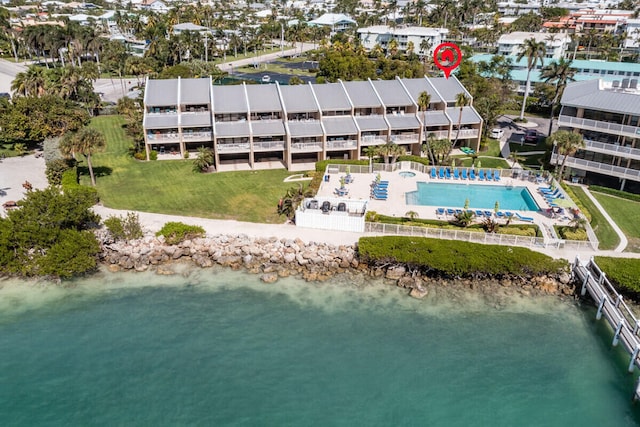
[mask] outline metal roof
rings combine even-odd
[[[482,119],[475,110],[471,106],[463,107],[461,125],[476,124],[481,123]],[[449,116],[452,118],[453,124],[457,125],[460,115],[460,107],[448,107],[446,111]]]
[[[285,108],[288,113],[315,112],[319,110],[310,87],[307,85],[288,85],[286,86],[281,86],[280,88],[282,95]]]
[[[182,113],[180,117],[180,122],[181,126],[186,127],[195,127],[197,126],[210,127],[212,122],[210,112],[204,112],[202,113]]]
[[[356,108],[370,108],[381,107],[381,103],[369,81],[350,81],[343,83],[346,90],[351,100]]]
[[[442,100],[440,96],[433,87],[427,78],[418,78],[414,79],[401,79],[401,81],[407,89],[416,104],[418,104],[418,99],[421,93],[425,90],[431,97],[431,103],[437,103]]]
[[[146,115],[144,119],[144,127],[149,129],[162,128],[178,128],[178,114],[155,114],[153,115]]]
[[[357,134],[357,128],[353,119],[351,116],[343,116],[341,117],[337,117],[323,118],[322,122],[325,129],[327,135],[353,135]]]
[[[276,84],[267,84],[265,85],[247,85],[246,88],[251,112],[255,112],[260,113],[282,111],[282,107]]]
[[[413,105],[413,101],[409,95],[408,95],[400,82],[396,80],[376,80],[371,82],[380,96],[384,105],[388,107],[405,106]]]
[[[467,91],[453,75],[449,78],[440,77],[436,78],[431,78],[430,81],[434,87],[441,95],[444,99],[445,102],[455,102],[457,94],[462,92],[469,96]]]
[[[443,110],[433,110],[424,112],[424,117],[422,116],[423,112],[419,112],[418,116],[422,120],[424,120],[426,126],[432,126],[445,125],[449,126],[450,122]]]
[[[285,135],[285,130],[283,122],[280,120],[261,120],[257,121],[251,121],[251,128],[254,136],[271,136],[275,135],[280,136]]]
[[[248,110],[247,101],[243,85],[217,86],[213,86],[213,110],[216,114],[221,113],[246,113]]]
[[[377,116],[356,116],[355,119],[361,131],[388,130],[388,125],[383,116],[379,115]]]
[[[180,104],[209,104],[210,98],[211,83],[209,78],[199,78],[197,79],[180,79]]]
[[[145,90],[146,100],[145,102],[146,106],[178,106],[178,79],[168,79],[166,80],[150,80],[147,82],[147,86]]]
[[[323,135],[323,131],[319,121],[289,121],[288,125],[290,132],[291,137],[302,137],[321,136]]]
[[[312,87],[317,98],[322,111],[330,111],[351,110],[352,106],[346,93],[340,83],[328,83],[324,84],[313,84]]]
[[[216,137],[248,137],[250,134],[249,123],[245,121],[246,122],[223,122],[215,124],[214,133]]]
[[[640,94],[606,89],[600,80],[589,80],[591,81],[575,82],[566,85],[561,101],[562,106],[571,106],[588,109],[612,112],[623,114],[640,115]]]
[[[387,115],[387,119],[392,129],[420,129],[420,123],[416,117],[412,114],[407,114],[403,115],[399,114],[400,115]]]

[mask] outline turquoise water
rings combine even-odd
[[[493,210],[497,201],[501,210],[538,211],[539,207],[534,200],[526,187],[513,187],[467,184],[433,183],[418,182],[416,191],[406,193],[406,204],[442,207],[463,208],[468,198],[470,209],[489,209]]]
[[[634,377],[625,373],[625,358],[609,347],[611,332],[593,319],[594,311],[547,299],[503,301],[499,310],[475,297],[433,293],[423,300],[410,299],[399,289],[371,282],[309,284],[289,278],[270,285],[259,283],[256,277],[233,272],[217,273],[204,269],[194,274],[164,277],[147,274],[118,274],[89,279],[70,289],[30,289],[25,291],[6,285],[0,292],[0,426],[138,425],[349,426],[431,425],[435,426],[638,426],[639,412],[630,402]]]

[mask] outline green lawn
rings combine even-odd
[[[283,223],[285,218],[276,215],[276,208],[279,198],[296,183],[284,183],[283,179],[292,174],[284,169],[274,170],[201,174],[192,172],[192,160],[176,160],[141,162],[134,160],[126,154],[130,143],[122,127],[124,120],[118,116],[102,116],[93,119],[91,126],[101,130],[108,141],[105,152],[93,155],[93,163],[97,178],[97,186],[101,199],[105,206],[113,208],[221,219],[235,219],[243,221],[267,223]],[[87,168],[81,168],[82,184],[89,184]]]
[[[596,192],[591,192],[605,209],[616,223],[622,230],[627,238],[629,243],[625,251],[630,252],[640,252],[640,223],[636,220],[640,211],[640,203]]]
[[[587,210],[591,217],[591,225],[599,241],[599,249],[605,250],[609,249],[613,249],[618,245],[620,241],[617,234],[608,222],[588,197],[580,186],[569,186],[572,190],[577,198],[579,203]],[[607,211],[611,214],[609,210]]]

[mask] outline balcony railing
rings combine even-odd
[[[415,133],[411,134],[401,134],[391,135],[390,138],[391,141],[397,143],[418,143],[419,141],[419,135],[418,133]]]
[[[627,158],[631,159],[640,160],[640,149],[632,148],[627,146],[623,146],[614,144],[601,142],[599,141],[585,140],[586,149],[589,151],[597,152],[610,155]]]
[[[479,129],[461,129],[458,134],[458,138],[471,138],[478,137],[479,133]],[[451,135],[455,137],[456,133],[457,135],[458,130],[453,130]]]
[[[567,157],[566,166],[577,169],[582,170],[600,173],[605,175],[612,176],[624,179],[629,179],[635,181],[640,181],[640,170],[621,167],[620,166],[610,165],[588,160],[571,157]],[[553,154],[551,158],[551,163],[560,165],[562,163],[564,156],[556,154]]]
[[[292,143],[291,146],[291,151],[294,152],[303,152],[301,151],[309,152],[313,152],[322,151],[322,143],[320,142],[307,142],[303,143]]]
[[[427,138],[431,135],[433,134],[436,139],[445,139],[449,138],[449,131],[447,130],[436,130],[430,131],[432,130],[426,130],[425,133],[425,137]]]
[[[165,141],[178,142],[179,140],[179,134],[176,132],[172,133],[148,133],[147,136],[148,141]]]
[[[212,133],[210,132],[185,132],[187,133],[183,133],[183,140],[186,141],[190,141],[211,140],[212,138]]]
[[[560,115],[558,121],[558,126],[569,126],[589,130],[599,131],[616,135],[628,136],[636,138],[640,137],[640,127],[631,126],[607,122],[568,116],[564,115]]]
[[[220,153],[245,152],[250,151],[250,143],[246,143],[218,143],[216,146],[216,150]]]
[[[387,136],[383,135],[367,135],[361,137],[360,141],[362,146],[377,145],[382,145],[386,144],[387,140]]]
[[[357,147],[357,142],[358,141],[349,139],[350,140],[328,140],[326,143],[326,148],[327,150],[334,149],[352,149]]]
[[[254,151],[279,151],[284,150],[284,141],[268,141],[256,142],[254,141],[253,145]]]

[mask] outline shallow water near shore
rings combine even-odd
[[[636,376],[626,374],[626,356],[610,348],[611,332],[594,318],[594,310],[554,298],[515,298],[497,308],[473,293],[452,299],[442,291],[421,300],[410,299],[404,290],[363,279],[348,284],[343,277],[321,285],[288,278],[267,286],[254,276],[227,270],[198,269],[171,276],[142,273],[101,274],[73,283],[73,287],[63,288],[8,281],[0,282],[0,425],[293,425],[568,426],[640,426],[640,411],[630,401]]]

